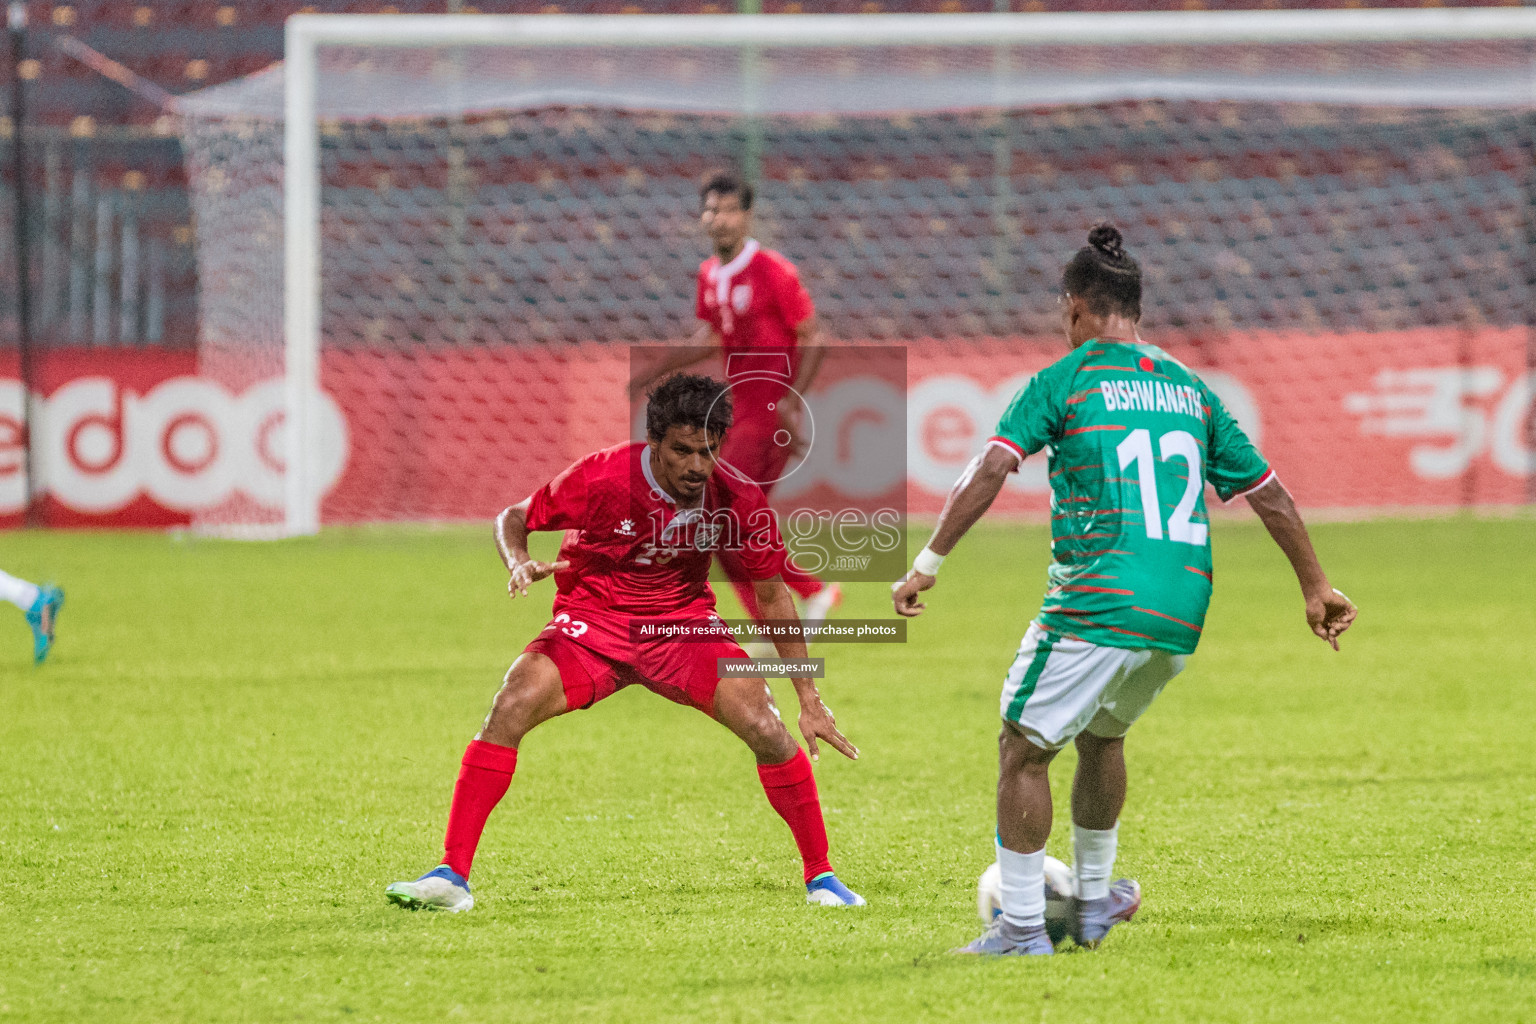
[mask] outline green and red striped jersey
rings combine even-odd
[[[1049,445],[1053,551],[1048,588],[1038,621],[1047,630],[1104,646],[1194,653],[1212,593],[1212,565],[1204,487],[1208,482],[1224,502],[1266,483],[1272,471],[1216,395],[1191,371],[1155,345],[1096,338],[1035,375],[1011,401],[991,441],[1022,459]]]

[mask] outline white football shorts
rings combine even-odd
[[[1049,633],[1032,621],[1006,677],[1001,698],[1001,717],[1020,727],[1030,741],[1046,750],[1059,750],[1084,730],[1103,738],[1121,737],[1147,709],[1164,687],[1183,669],[1188,657],[1154,649],[1129,650],[1102,646]]]

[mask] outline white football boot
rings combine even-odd
[[[467,911],[473,907],[474,900],[466,880],[446,865],[441,865],[414,881],[400,881],[390,884],[386,889],[386,898],[391,902],[406,909],[457,912]]]

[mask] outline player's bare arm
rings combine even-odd
[[[709,324],[701,324],[684,347],[670,350],[657,365],[638,373],[629,383],[629,396],[631,400],[639,399],[657,381],[677,371],[703,361],[720,348],[722,340],[718,332]]]
[[[556,572],[570,567],[567,561],[545,562],[532,559],[527,550],[527,536],[526,514],[530,498],[505,509],[496,517],[494,532],[498,552],[510,574],[508,589],[510,597],[515,598],[520,594],[526,596],[528,586]]]
[[[804,353],[793,385],[795,390],[803,394],[812,386],[825,356],[826,341],[818,317],[814,313],[795,327],[798,348]]]
[[[794,391],[802,396],[807,393],[813,384],[826,354],[824,337],[817,317],[813,314],[795,327],[796,340],[801,356],[798,369],[791,386]],[[789,432],[792,438],[792,449],[796,455],[803,454],[807,444],[805,437],[801,402],[779,402],[778,415],[779,427]]]
[[[930,540],[914,566],[901,581],[892,585],[895,611],[902,616],[915,617],[927,607],[917,596],[935,584],[937,567],[928,559],[946,557],[959,541],[985,513],[999,494],[1009,474],[1017,468],[1018,461],[1014,453],[992,444],[967,467],[950,492]]]
[[[818,739],[824,741],[850,759],[858,759],[858,750],[836,727],[833,714],[823,701],[813,679],[809,677],[792,677],[800,709],[798,725],[813,760],[819,759]],[[757,601],[766,620],[798,621],[798,615],[787,587],[778,575],[755,583]],[[803,637],[776,637],[775,646],[779,657],[790,660],[803,660],[809,657]]]
[[[1305,599],[1308,625],[1316,635],[1338,650],[1338,637],[1350,627],[1357,615],[1357,607],[1344,595],[1332,587],[1318,560],[1305,525],[1289,493],[1276,477],[1246,495],[1249,504],[1258,515],[1273,539],[1285,554],[1293,567]]]

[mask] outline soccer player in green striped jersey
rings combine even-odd
[[[1114,227],[1100,224],[1063,271],[1061,304],[1070,354],[1036,374],[1011,402],[990,442],[953,488],[931,539],[892,594],[897,613],[911,617],[925,610],[918,595],[934,586],[941,561],[988,507],[1023,459],[1049,445],[1053,556],[1044,603],[1028,629],[1004,682],[996,849],[1002,877],[1002,912],[984,935],[958,952],[1004,955],[1050,954],[1054,949],[1044,927],[1044,847],[1052,825],[1049,762],[1070,741],[1080,755],[1072,795],[1075,889],[1072,936],[1080,945],[1095,946],[1115,923],[1129,919],[1140,905],[1140,887],[1129,878],[1110,882],[1126,782],[1124,735],[1196,649],[1211,593],[1212,569],[1204,485],[1210,484],[1223,501],[1244,495],[1296,570],[1311,631],[1335,647],[1357,611],[1328,581],[1290,496],[1216,395],[1193,373],[1164,351],[1138,338],[1142,275]]]

